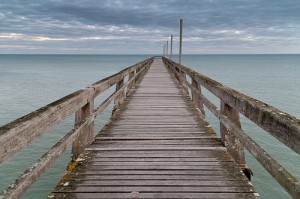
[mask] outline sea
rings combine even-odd
[[[5,124],[48,104],[73,92],[89,85],[153,55],[13,55],[0,55],[0,126]],[[265,55],[259,54],[257,55],[183,55],[182,64],[225,85],[264,102],[300,119],[300,54],[269,54]],[[72,115],[63,122],[0,166],[0,192],[2,191],[46,152],[71,129],[74,121],[74,115]],[[246,118],[241,116],[242,129],[250,136],[272,156],[300,181],[300,156],[295,153]],[[46,198],[59,181],[66,170],[66,166],[70,160],[70,146],[52,165],[25,193],[21,198],[28,199],[35,199]],[[260,194],[261,198],[284,199],[291,198],[260,164],[246,151],[246,162],[253,172],[252,183],[256,191]],[[111,115],[112,106],[109,106],[98,119],[95,132],[99,132]],[[218,134],[219,130],[219,122],[206,108],[206,117]],[[220,100],[203,88],[203,92],[216,106],[220,104]],[[102,101],[114,90],[110,89],[98,98],[97,103]],[[173,55],[172,59],[178,62],[178,56]]]

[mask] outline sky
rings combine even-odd
[[[162,54],[163,47],[172,34],[174,35],[173,46],[173,54],[178,53],[179,29],[179,21],[183,18],[183,54],[255,54],[300,53],[300,0],[0,0],[0,54],[24,53],[29,54],[45,53],[56,54]]]

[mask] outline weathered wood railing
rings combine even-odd
[[[0,164],[6,161],[16,153],[27,146],[33,141],[43,134],[45,134],[48,130],[62,121],[75,112],[75,127],[68,133],[37,161],[22,174],[16,181],[0,194],[0,198],[18,198],[32,183],[36,181],[43,172],[48,169],[52,162],[65,150],[68,145],[72,144],[72,159],[75,161],[80,153],[94,140],[94,128],[93,121],[110,103],[114,101],[116,105],[122,102],[128,92],[139,78],[146,72],[154,58],[149,58],[137,64],[127,68],[111,76],[97,82],[85,88],[73,93],[12,122],[0,127]],[[115,85],[117,90],[105,100],[94,110],[94,99],[106,90]]]
[[[199,108],[204,116],[204,104],[220,121],[220,132],[223,143],[236,161],[238,163],[242,166],[245,166],[244,147],[248,150],[285,190],[294,198],[300,198],[300,184],[298,180],[269,155],[251,138],[241,129],[241,125],[239,117],[239,112],[276,138],[297,153],[300,154],[300,120],[271,106],[260,101],[247,96],[237,91],[227,87],[218,82],[198,73],[187,67],[181,65],[166,58],[163,59],[165,63],[183,85],[190,88],[193,101]],[[201,85],[221,100],[220,110],[201,93]],[[186,81],[186,74],[191,78],[191,82]]]

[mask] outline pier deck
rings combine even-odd
[[[161,59],[155,59],[150,68],[140,83],[135,86],[123,103],[115,112],[112,118],[96,137],[94,142],[86,149],[77,160],[69,165],[68,171],[49,197],[54,198],[219,198],[259,198],[253,188],[236,163],[231,157],[211,127],[201,116],[189,96],[171,73],[167,69]]]

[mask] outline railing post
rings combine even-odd
[[[125,88],[124,90],[115,101],[115,103],[116,105],[122,102],[125,97]],[[123,87],[124,85],[124,77],[122,77],[122,78],[116,85],[116,91],[117,91]]]
[[[72,160],[75,161],[84,149],[92,143],[94,139],[94,122],[90,122],[92,123],[85,127],[84,127],[79,134],[78,138],[73,142],[72,149]],[[94,107],[94,98],[90,99],[88,103],[75,112],[75,125],[77,125],[81,123],[83,121],[90,115],[93,113]]]
[[[136,77],[135,80],[136,83],[140,78],[141,77],[145,74],[146,70],[147,72],[146,68],[150,66],[149,62],[144,63],[140,64],[140,67],[139,65],[136,71],[136,73],[140,72]],[[139,71],[144,70],[142,72]]]
[[[240,166],[245,165],[245,161],[244,148],[240,141],[221,123],[220,124],[220,132],[222,141],[225,146],[228,150],[231,155]],[[227,117],[240,128],[241,128],[239,113],[239,112],[234,109],[230,106],[221,100],[221,113]]]
[[[168,49],[169,48],[168,45],[169,47],[168,42],[167,40],[166,47],[166,56],[168,59],[168,52],[169,54]]]
[[[202,100],[200,96],[199,98],[199,94],[198,96],[195,91],[192,90],[191,93],[192,91],[191,95],[192,93],[192,99],[195,105],[195,106],[199,108],[203,116],[204,117],[205,117],[205,113],[203,101]],[[196,81],[192,78],[192,86],[194,86],[200,93],[201,95],[201,85]]]
[[[171,35],[171,44],[170,49],[171,47],[170,52],[170,60],[172,60],[172,56],[173,52],[172,47],[173,49],[173,35]]]
[[[184,20],[180,19],[180,35],[179,50],[179,64],[181,68],[182,60],[182,33],[183,25],[183,21]],[[181,69],[180,67],[180,71],[181,73]]]
[[[127,97],[129,93],[135,82],[133,80],[132,82],[128,84],[127,89],[126,95]],[[129,74],[129,76],[128,81],[132,80],[134,77],[136,73],[135,71],[137,71],[135,70],[133,71]]]
[[[136,69],[136,73],[138,73],[140,71],[143,64],[139,64]],[[138,76],[139,76],[139,75],[138,74]]]
[[[140,65],[136,68],[135,72],[136,71],[135,81],[133,82],[137,82],[141,74],[139,73],[143,64],[138,64]],[[137,74],[138,73],[140,74]]]
[[[114,102],[114,106],[112,112],[112,116],[115,112],[120,106],[122,102],[125,97],[125,88],[124,90],[122,93],[121,92],[119,96],[115,98]],[[116,92],[120,90],[119,89],[123,87],[124,83],[124,78],[123,76],[121,80],[118,80],[120,81],[116,83],[116,88],[115,90]]]
[[[184,81],[180,80],[180,82],[183,87],[187,93],[189,92],[188,87],[189,86],[185,84]],[[186,80],[186,73],[182,71],[182,66],[180,66],[180,72],[181,70],[180,76],[181,74],[182,78]]]
[[[173,65],[174,66],[174,70],[179,73],[178,74],[177,73],[175,73],[175,76],[178,81],[181,83],[181,81],[179,77],[180,74],[180,70],[179,67],[177,67]],[[179,74],[179,75],[178,75]]]

